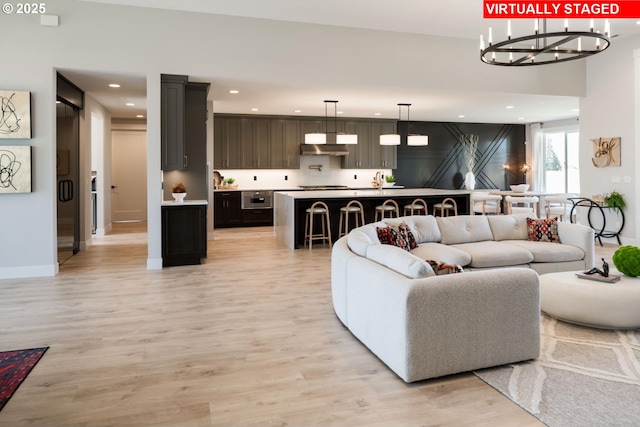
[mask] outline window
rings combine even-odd
[[[579,131],[554,131],[554,132],[544,132],[544,149],[545,157],[544,184],[546,192],[569,193],[580,194],[579,166]]]

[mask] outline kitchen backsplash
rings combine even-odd
[[[343,185],[351,187],[371,187],[371,181],[379,170],[385,175],[393,173],[391,169],[372,170],[368,169],[341,169],[341,158],[336,156],[300,156],[300,169],[255,169],[251,170],[243,169],[233,169],[217,170],[225,178],[233,177],[238,185],[238,189],[284,189],[302,186],[333,185]]]

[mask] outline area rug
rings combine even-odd
[[[474,374],[551,427],[616,426],[640,426],[640,329],[628,330],[607,330],[584,327],[563,322],[544,315],[541,320],[541,356],[536,360],[475,371]]]
[[[0,412],[2,409],[47,350],[49,347],[12,351],[0,352]]]

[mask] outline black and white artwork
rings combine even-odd
[[[31,146],[0,146],[0,194],[31,193]]]
[[[0,90],[0,139],[27,139],[31,138],[31,99],[29,91],[14,91]]]

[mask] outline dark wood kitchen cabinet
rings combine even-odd
[[[264,119],[257,119],[249,118],[247,119],[242,119],[242,150],[243,156],[242,167],[246,169],[266,169],[271,167],[271,133],[270,129],[271,121]]]
[[[214,167],[220,169],[238,169],[243,168],[242,161],[242,119],[238,117],[221,118],[215,117],[214,120]]]
[[[241,191],[218,191],[214,193],[214,228],[224,228],[242,226],[242,220],[241,197]]]
[[[207,95],[211,84],[207,83],[188,82],[188,76],[162,74],[161,79],[161,147],[162,167],[163,171],[185,170],[206,176],[206,145]]]
[[[161,74],[161,156],[162,168],[164,171],[185,169],[185,86],[188,80],[188,76]]]
[[[200,264],[202,259],[207,257],[207,232],[206,227],[207,205],[172,205],[170,206],[162,206],[162,252],[163,266],[191,265]]]
[[[382,168],[391,169],[395,169],[397,166],[397,146],[387,146],[379,144],[380,135],[387,134],[395,134],[397,131],[397,127],[396,123],[388,123],[378,122],[376,123],[372,123],[371,129],[372,151],[372,160],[371,167],[374,169]]]
[[[300,120],[274,119],[271,124],[271,167],[285,169],[298,169],[300,165],[300,145],[303,138],[301,131]]]

